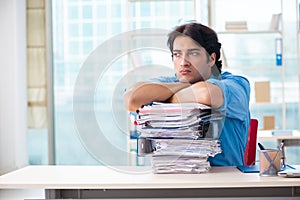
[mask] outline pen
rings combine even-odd
[[[260,149],[261,150],[265,150],[264,146],[260,143],[258,143],[258,145]]]

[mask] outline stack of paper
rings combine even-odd
[[[169,103],[155,103],[145,106],[137,111],[137,117],[135,124],[139,132],[140,139],[142,138],[145,140],[139,144],[140,152],[147,153],[152,153],[152,164],[154,173],[199,173],[208,172],[210,168],[210,164],[207,160],[209,156],[214,156],[221,152],[218,137],[219,139],[219,125],[223,118],[222,114],[215,112],[209,107],[205,105],[194,103],[173,104]]]
[[[183,103],[179,104],[167,103],[157,103],[155,102],[150,105],[144,106],[137,111],[137,118],[135,122],[141,135],[141,137],[153,137],[192,138],[196,139],[201,138],[219,138],[219,133],[217,123],[224,118],[222,114],[215,112],[209,107],[205,105],[196,103]]]

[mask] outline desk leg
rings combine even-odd
[[[285,166],[287,164],[286,159],[286,153],[285,149],[286,147],[295,146],[300,146],[300,139],[295,138],[291,139],[285,139],[281,138],[283,139],[277,139],[277,144],[279,147],[282,141],[283,140],[284,140],[284,144],[282,150],[282,157],[281,155],[282,161],[282,165]]]
[[[61,194],[61,190],[55,189],[46,189],[45,192],[45,198],[48,199],[61,199],[63,198]]]

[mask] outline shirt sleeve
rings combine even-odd
[[[151,82],[164,83],[179,82],[179,81],[176,76],[161,76],[157,78],[150,79]]]
[[[245,78],[241,76],[235,76],[231,75],[220,80],[218,79],[210,79],[206,81],[216,85],[221,88],[224,97],[224,101],[223,105],[219,108],[217,110],[221,112],[225,113],[226,117],[237,119],[244,121],[246,120],[249,114],[249,110],[250,90],[250,86],[249,81]]]

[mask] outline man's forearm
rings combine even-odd
[[[180,90],[189,86],[191,85],[187,83],[182,83],[178,82],[174,83],[152,83],[144,82],[142,83],[138,83],[131,88],[125,93],[123,98],[124,100],[125,105],[129,111],[134,111],[140,107],[141,105],[145,105],[147,103],[155,101],[164,102],[171,98],[174,94]]]
[[[223,94],[220,88],[213,84],[202,81],[194,84],[189,87],[185,88],[182,89],[177,92],[171,97],[170,102],[177,103],[182,102],[180,103],[187,102],[195,102],[207,105],[218,108],[219,107],[223,104],[224,99]]]

